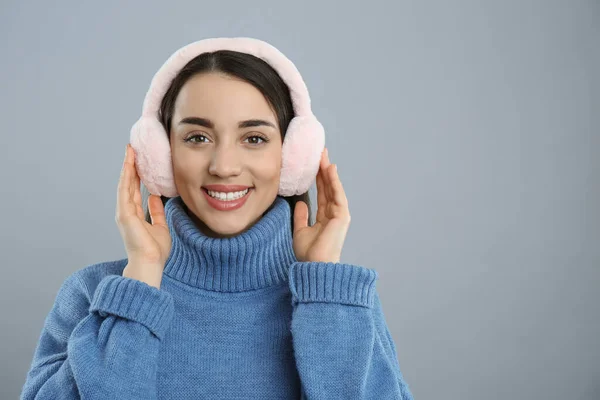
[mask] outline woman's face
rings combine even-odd
[[[278,193],[281,166],[282,142],[277,117],[260,91],[249,83],[221,73],[212,72],[195,75],[184,84],[177,97],[171,124],[170,143],[175,184],[179,194],[190,212],[190,216],[202,232],[211,237],[231,237],[243,232],[257,222],[273,203]],[[212,207],[205,195],[203,186],[212,184],[241,185],[251,187],[245,203],[235,210],[225,211]],[[249,120],[265,120],[265,125],[239,127],[240,123]],[[180,122],[190,118],[201,118],[205,121],[197,121]]]

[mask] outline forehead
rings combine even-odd
[[[225,75],[221,73],[205,73],[193,76],[182,87],[177,97],[174,107],[174,116],[176,121],[183,117],[198,116],[214,119],[216,124],[229,121],[234,122],[241,120],[256,118],[267,119],[275,123],[276,117],[267,100],[259,90],[251,84],[238,78]]]

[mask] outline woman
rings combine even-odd
[[[158,72],[147,95],[142,118],[132,129],[132,146],[128,144],[118,188],[116,219],[128,255],[126,259],[95,264],[78,270],[64,281],[43,327],[21,398],[157,399],[413,399],[401,373],[394,343],[386,324],[375,285],[378,274],[372,269],[339,261],[350,218],[347,200],[336,169],[317,138],[308,150],[286,140],[293,128],[297,140],[300,122],[316,126],[299,75],[294,78],[287,60],[268,44],[251,38],[220,39],[196,42],[197,46],[177,51]],[[310,225],[310,200],[305,182],[316,179],[318,209],[315,223]],[[304,150],[318,154],[318,173],[292,159]],[[152,121],[159,121],[162,134],[151,141],[143,137],[142,128],[151,132]],[[148,211],[145,216],[139,180],[154,193],[148,197]],[[168,143],[168,165],[158,157],[161,139]],[[269,62],[256,55],[267,49],[274,58]],[[226,48],[205,51],[209,42]],[[169,88],[159,97],[155,87],[162,85]],[[186,64],[175,66],[185,55]],[[293,182],[305,183],[291,189]]]

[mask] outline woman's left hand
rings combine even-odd
[[[331,262],[336,263],[340,261],[341,252],[351,220],[346,196],[337,172],[337,164],[331,164],[328,155],[327,148],[322,152],[319,171],[316,178],[317,184],[317,199],[318,209],[314,226],[308,226],[308,205],[301,200],[296,203],[294,213],[293,248],[298,261],[319,262]]]

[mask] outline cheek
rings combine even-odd
[[[173,170],[175,176],[185,177],[188,175],[198,176],[197,172],[209,168],[198,155],[191,151],[186,151],[185,149],[181,149],[171,154],[172,158],[172,162]]]
[[[267,167],[266,167],[268,170],[270,175],[279,177],[280,172],[282,163],[281,155],[281,151],[279,151],[272,155],[267,163]]]
[[[282,162],[280,153],[268,157],[266,156],[262,157],[254,163],[253,168],[253,174],[259,179],[263,181],[272,181],[280,178],[281,162]]]

